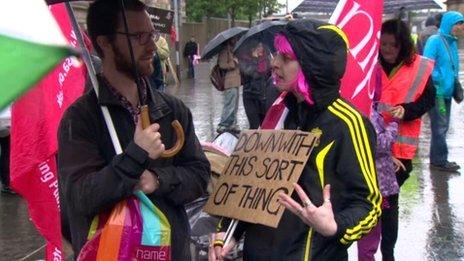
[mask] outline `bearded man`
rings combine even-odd
[[[183,205],[205,194],[210,167],[194,131],[191,112],[180,100],[150,88],[146,77],[153,73],[152,60],[156,50],[154,39],[155,31],[144,4],[136,0],[124,0],[129,31],[125,30],[120,0],[97,0],[91,4],[88,12],[87,23],[89,35],[96,50],[102,61],[102,73],[97,75],[99,86],[98,96],[93,89],[85,94],[68,109],[60,124],[58,161],[61,207],[64,224],[69,224],[70,239],[76,258],[87,241],[92,220],[97,216],[109,213],[117,203],[131,196],[136,188],[141,190],[164,215],[169,222],[171,231],[170,254],[172,260],[190,260],[188,220]],[[179,121],[185,134],[185,143],[178,154],[170,158],[160,157],[164,150],[173,146],[176,140],[171,124],[174,119]],[[123,152],[116,155],[111,138],[105,123],[101,106],[107,107],[113,121]],[[140,121],[140,101],[149,106],[150,119],[153,124],[143,130]],[[141,84],[137,85],[136,77],[132,66],[128,38],[131,42],[136,68],[140,77]]]

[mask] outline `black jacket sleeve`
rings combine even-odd
[[[354,121],[347,120],[346,123],[350,126],[341,126],[341,136],[336,151],[338,158],[336,165],[336,173],[345,187],[347,192],[344,196],[344,204],[334,217],[338,227],[335,237],[343,244],[350,244],[369,232],[376,224],[381,212],[381,197],[377,181],[373,150],[375,149],[376,139],[374,128],[367,119],[361,118],[358,114],[358,120]]]
[[[430,76],[427,81],[426,86],[424,90],[417,100],[413,102],[401,104],[405,110],[403,121],[411,121],[421,117],[421,116],[427,112],[433,107],[434,107],[435,103],[436,90]]]
[[[148,154],[141,148],[133,142],[128,145],[123,153],[115,156],[109,164],[105,163],[106,161],[101,155],[92,125],[86,117],[89,113],[72,106],[65,115],[60,124],[58,136],[59,147],[58,148],[58,164],[60,189],[65,198],[64,200],[74,211],[90,218],[101,212],[109,209],[122,199],[127,197],[132,194],[133,190],[148,162]]]
[[[192,115],[189,109],[183,103],[179,102],[173,107],[180,108],[176,116],[183,127],[185,135],[185,142],[183,147],[179,153],[174,157],[173,163],[163,167],[158,167],[154,164],[150,164],[148,168],[159,176],[160,188],[154,192],[154,196],[161,196],[166,198],[177,205],[182,205],[190,202],[207,193],[206,189],[210,174],[210,164],[206,157],[196,136],[193,124]]]

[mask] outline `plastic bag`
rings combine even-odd
[[[194,66],[199,64],[201,57],[202,56],[197,55],[193,55],[193,60],[192,62]]]
[[[128,261],[137,260],[171,260],[171,230],[169,222],[165,216],[141,191],[137,191],[134,195],[120,202],[114,207],[109,215],[99,215],[93,219],[89,234],[88,240],[82,249],[77,259],[82,261],[93,260],[101,261],[114,260]]]

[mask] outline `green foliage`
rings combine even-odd
[[[199,22],[201,21],[203,17],[227,17],[227,13],[224,5],[222,0],[187,0],[186,3],[186,12],[188,21],[192,21]]]
[[[216,17],[227,18],[229,13],[233,22],[238,19],[244,19],[252,21],[263,16],[264,17],[276,12],[282,5],[278,3],[278,0],[187,0],[187,19],[190,21],[201,21],[204,16],[209,17]]]

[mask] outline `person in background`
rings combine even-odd
[[[431,36],[427,41],[424,50],[424,56],[434,60],[435,64],[432,75],[433,83],[436,89],[436,99],[435,106],[429,111],[431,130],[432,134],[430,146],[430,167],[436,170],[450,172],[454,172],[461,168],[454,162],[448,161],[448,148],[446,138],[450,122],[451,102],[455,84],[455,80],[459,80],[459,72],[460,64],[458,52],[458,36],[462,36],[464,31],[464,16],[459,12],[453,11],[449,11],[443,14],[438,34]]]
[[[0,177],[1,193],[10,194],[12,195],[16,194],[10,187],[10,171],[9,167],[10,155],[10,140],[11,134],[10,136],[11,120],[11,111],[10,107],[9,107],[0,112]]]
[[[265,117],[267,109],[266,105],[267,95],[267,88],[276,88],[273,86],[268,86],[271,82],[270,78],[271,74],[270,58],[269,51],[266,50],[262,43],[254,43],[254,46],[244,55],[240,57],[239,61],[243,84],[243,103],[249,124],[249,129],[258,129]]]
[[[397,120],[399,124],[398,136],[392,147],[393,161],[397,167],[396,175],[397,183],[401,187],[408,178],[413,167],[412,162],[418,148],[421,123],[421,116],[434,107],[435,97],[435,90],[430,77],[433,67],[433,61],[416,54],[414,44],[410,36],[409,28],[405,22],[397,19],[393,19],[383,22],[381,29],[379,61],[382,87],[380,101],[377,109],[382,113],[386,124]],[[394,249],[398,234],[398,204],[399,192],[383,198],[385,203],[389,208],[385,208],[381,217],[381,249],[383,260],[394,260]]]
[[[238,38],[235,37],[227,41],[219,53],[217,61],[219,68],[225,71],[223,98],[223,107],[220,121],[216,131],[220,134],[226,131],[238,134],[240,130],[237,125],[237,115],[239,100],[239,88],[241,85],[241,79],[238,59],[234,55],[232,51]]]
[[[170,49],[168,43],[165,38],[164,38],[161,34],[155,44],[156,44],[157,49],[157,54],[161,62],[162,74],[164,78],[163,81],[166,82],[166,77],[168,69],[168,64],[170,56]]]
[[[428,38],[432,35],[436,34],[438,31],[437,22],[435,18],[435,16],[430,16],[426,19],[425,24],[425,28],[420,32],[419,37],[417,44],[417,50],[419,55],[423,55],[423,49],[425,45]]]
[[[377,80],[374,96],[370,119],[375,129],[377,136],[377,141],[375,151],[375,162],[380,190],[383,198],[400,193],[399,192],[399,187],[396,178],[396,172],[397,168],[392,158],[392,144],[396,141],[398,130],[398,121],[391,121],[390,123],[386,124],[382,115],[379,111],[379,102],[382,90],[381,89],[381,82]],[[357,242],[358,256],[358,261],[375,261],[374,255],[377,251],[380,242],[382,229],[381,220],[379,220],[378,224],[366,235]],[[382,210],[384,211],[389,209],[388,201],[383,200],[382,205]]]
[[[149,79],[151,87],[161,92],[165,92],[165,81],[163,69],[163,64],[160,57],[158,45],[156,44],[161,36],[157,31],[154,37],[155,43],[155,49],[156,51],[153,57],[153,60],[152,65],[154,69],[153,73],[149,76]],[[164,50],[160,52],[164,54],[165,50]]]
[[[194,36],[191,36],[190,40],[185,44],[183,55],[187,60],[188,64],[188,77],[191,78],[195,78],[194,66],[193,62],[194,60],[194,56],[199,54],[199,49],[198,45],[195,40]]]
[[[151,87],[161,92],[165,92],[165,84],[163,72],[162,68],[163,66],[160,58],[158,54],[156,53],[155,52],[153,59],[152,65],[154,69],[153,73],[149,76],[150,83]]]

